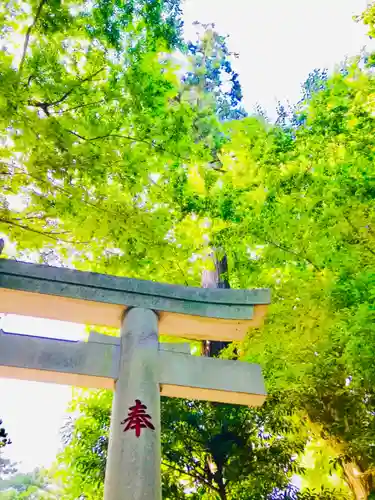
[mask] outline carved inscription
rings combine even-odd
[[[135,400],[135,405],[130,407],[128,411],[128,417],[121,422],[122,425],[125,425],[124,432],[131,430],[135,430],[135,434],[138,439],[141,434],[141,430],[147,428],[155,431],[155,428],[151,421],[152,419],[150,415],[146,413],[147,407],[138,399]]]

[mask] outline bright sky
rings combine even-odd
[[[194,37],[195,28],[190,25],[195,20],[205,23],[215,22],[218,32],[230,35],[229,50],[240,53],[240,58],[234,63],[244,90],[245,106],[249,112],[257,102],[261,104],[272,117],[277,100],[295,102],[299,99],[300,85],[314,68],[327,68],[331,70],[348,55],[356,55],[368,43],[363,26],[354,22],[351,16],[362,13],[366,6],[367,0],[186,0],[185,21],[187,36]],[[71,389],[64,386],[0,379],[0,392],[1,404],[0,415],[13,442],[6,450],[5,455],[21,463],[19,468],[27,472],[40,465],[49,466],[55,457],[59,444],[59,432],[64,421],[65,409],[71,397]],[[83,326],[57,322],[8,316],[1,320],[0,325],[5,331],[77,340],[83,336]]]
[[[60,444],[60,429],[64,422],[65,410],[71,398],[72,391],[71,387],[33,382],[5,379],[0,379],[0,396],[1,402],[0,417],[13,443],[4,450],[4,455],[16,462],[20,462],[19,469],[25,471],[31,471],[37,466],[48,466],[53,462]],[[10,315],[5,315],[0,321],[0,328],[7,332],[18,333],[71,340],[79,340],[85,338],[84,326],[71,323]]]

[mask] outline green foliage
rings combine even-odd
[[[0,106],[2,138],[0,175],[2,183],[1,213],[0,220],[1,230],[17,243],[18,251],[44,248],[45,255],[55,250],[78,267],[85,268],[88,254],[96,256],[97,267],[128,274],[161,276],[164,271],[153,263],[159,260],[178,262],[187,260],[188,252],[176,244],[171,246],[165,237],[177,215],[161,194],[163,185],[155,179],[168,170],[172,178],[184,159],[198,165],[210,157],[210,148],[216,141],[215,117],[211,108],[200,109],[199,103],[179,98],[184,86],[176,79],[174,56],[166,51],[178,42],[178,29],[172,37],[173,26],[178,23],[178,4],[174,2],[136,2],[121,4],[106,2],[80,8],[68,3],[47,4],[42,1],[39,5],[30,4],[32,15],[25,14],[23,3],[14,3],[11,17],[4,3],[2,14],[4,20],[1,37],[5,50],[1,52],[0,67],[2,90]],[[181,274],[177,264],[172,264],[164,277],[166,281],[177,281],[171,275]],[[23,37],[25,46],[19,62],[13,40]],[[79,253],[72,254],[72,243]]]
[[[375,3],[374,2],[370,3],[369,2],[367,9],[363,12],[361,16],[357,17],[357,21],[362,21],[367,27],[368,25],[368,35],[372,38],[374,38],[375,34]]]
[[[188,498],[231,498],[235,499],[248,498],[258,499],[271,498],[275,490],[281,491],[288,487],[292,475],[303,471],[296,456],[303,451],[307,434],[301,434],[299,420],[290,412],[281,410],[280,402],[272,398],[260,410],[176,399],[162,398],[162,470],[163,498],[169,499]],[[82,495],[91,500],[102,498],[108,439],[112,394],[107,391],[82,391],[77,394],[70,408],[76,414],[76,419],[72,419],[64,429],[64,449],[60,456],[56,478],[64,487],[64,498],[77,498]],[[296,493],[288,499],[297,499]]]
[[[46,470],[40,469],[36,469],[29,473],[17,473],[6,479],[0,479],[0,495],[3,500],[19,500],[23,499],[26,500],[49,499],[56,498],[53,494],[48,491],[50,481]]]
[[[71,404],[71,410],[77,413],[77,418],[72,418],[65,426],[63,432],[64,449],[60,457],[59,462],[55,475],[56,480],[62,485],[66,498],[79,498],[83,493],[87,499],[94,500],[103,498],[103,489],[109,430],[112,399],[112,393],[108,391],[80,391]]]
[[[288,486],[292,475],[302,470],[295,456],[304,450],[304,437],[296,434],[295,419],[274,411],[275,403],[271,398],[261,410],[219,404],[165,399],[162,405],[162,444],[163,458],[162,462],[163,498],[180,498],[176,494],[176,486],[182,481],[179,492],[187,498],[231,498],[235,499],[248,498],[260,499],[269,497],[275,489],[282,489]],[[192,492],[187,494],[186,488]]]
[[[300,405],[345,460],[356,462],[359,471],[373,470],[374,457],[371,443],[375,425],[373,396],[374,316],[373,298],[374,232],[374,122],[372,104],[374,77],[354,62],[347,72],[333,75],[322,89],[300,106],[306,118],[304,123],[289,136],[289,130],[265,129],[252,118],[231,124],[231,141],[225,145],[222,161],[226,171],[222,177],[222,187],[210,199],[213,215],[225,217],[228,222],[227,228],[212,237],[233,257],[230,275],[234,285],[243,288],[256,285],[269,286],[273,289],[272,305],[264,329],[251,333],[243,350],[245,359],[260,362],[265,370],[269,389]]]
[[[251,331],[245,343],[235,346],[244,360],[262,363],[271,400],[259,411],[180,401],[163,402],[164,444],[163,484],[165,496],[178,499],[186,495],[181,477],[192,487],[190,498],[216,498],[223,483],[229,498],[262,498],[294,498],[299,494],[288,487],[292,472],[302,473],[300,457],[306,443],[324,440],[334,456],[335,466],[358,499],[361,487],[370,494],[375,463],[374,446],[374,317],[375,161],[374,76],[359,59],[328,78],[325,72],[312,74],[291,120],[286,117],[274,126],[244,114],[232,100],[240,95],[237,78],[226,64],[228,53],[222,38],[209,28],[198,45],[184,47],[179,37],[179,8],[177,2],[98,2],[82,9],[71,2],[8,3],[0,6],[2,21],[0,63],[2,87],[0,96],[1,160],[0,228],[17,246],[18,255],[29,257],[28,251],[37,249],[48,263],[59,257],[66,266],[197,286],[211,248],[222,248],[228,257],[231,287],[272,287],[273,297],[265,327]],[[69,430],[59,472],[71,499],[84,491],[88,499],[102,498],[111,395],[93,392],[75,402],[80,415]],[[349,493],[326,491],[301,493],[299,498],[339,498]],[[232,92],[226,94],[221,91],[222,71],[232,75]],[[363,20],[373,29],[373,10],[370,6]],[[189,65],[188,71],[176,67],[178,58]]]

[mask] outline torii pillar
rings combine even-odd
[[[265,390],[259,366],[236,361],[191,356],[186,346],[182,349],[180,344],[158,344],[159,329],[163,334],[201,340],[241,340],[250,326],[259,326],[265,313],[265,308],[270,300],[268,290],[231,290],[191,288],[76,271],[62,268],[21,263],[0,258],[0,311],[87,324],[120,326],[120,338],[91,333],[88,342],[72,342],[0,332],[0,376],[82,386],[114,389],[114,394],[105,484],[105,500],[161,500],[160,469],[160,395],[257,406],[265,400]]]

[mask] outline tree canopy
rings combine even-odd
[[[190,221],[181,221],[177,229],[174,223],[181,215],[170,201],[169,192],[185,170],[192,173],[206,165],[223,140],[213,106],[200,96],[209,95],[197,80],[176,77],[176,51],[178,47],[178,7],[177,2],[134,2],[134,9],[114,2],[100,3],[78,9],[68,2],[63,9],[48,3],[29,4],[32,14],[23,13],[24,4],[15,4],[14,14],[4,5],[3,41],[5,49],[1,54],[3,147],[1,151],[3,191],[1,223],[2,230],[16,243],[19,251],[43,247],[45,255],[53,248],[76,266],[87,267],[87,242],[98,267],[129,275],[153,275],[166,281],[182,280],[177,263],[186,261],[190,251],[185,236]],[[210,57],[212,34],[207,36],[202,52],[195,51],[196,66],[202,67]],[[17,51],[11,41],[26,31],[21,61],[16,65]],[[173,233],[182,243],[170,244],[165,235]],[[189,65],[189,56],[182,48],[177,54]],[[165,271],[155,263],[168,260],[172,263]],[[22,207],[13,199],[21,192],[23,203]]]

